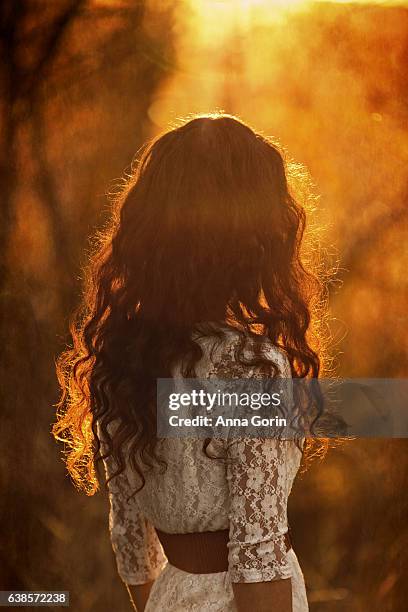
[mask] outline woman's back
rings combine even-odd
[[[230,582],[254,582],[291,577],[295,611],[307,609],[302,575],[293,550],[287,551],[284,537],[287,531],[287,501],[301,458],[301,452],[294,442],[271,439],[243,438],[232,440],[213,439],[204,453],[202,439],[182,438],[167,438],[160,441],[157,451],[167,464],[165,471],[157,468],[145,471],[145,485],[138,493],[133,494],[140,484],[139,476],[129,467],[110,483],[111,511],[111,534],[121,576],[127,584],[136,584],[159,575],[165,562],[154,528],[167,533],[192,533],[229,529],[229,571],[205,575],[185,573],[169,565],[156,582],[147,610],[171,609],[168,599],[175,589],[183,601],[178,609],[190,609],[194,599],[199,610],[234,610],[232,592]],[[257,378],[259,367],[239,364],[235,357],[236,348],[242,341],[242,334],[230,329],[221,338],[205,337],[198,339],[204,354],[196,366],[198,379]],[[290,377],[290,368],[285,354],[264,338],[261,345],[262,353],[278,371],[279,377]],[[248,337],[244,349],[245,357],[253,358],[253,342]],[[179,390],[183,391],[183,382],[181,378],[177,383]],[[209,592],[213,603],[204,604]],[[177,367],[173,376],[180,377]]]

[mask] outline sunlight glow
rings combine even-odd
[[[325,0],[183,0],[176,4],[175,17],[176,50],[177,60],[173,78],[167,81],[149,107],[149,118],[158,129],[186,115],[223,109],[236,114],[252,116],[252,108],[245,101],[257,100],[257,122],[271,123],[271,100],[274,104],[273,123],[277,126],[285,125],[289,101],[306,110],[310,100],[316,95],[323,101],[335,91],[338,76],[326,66],[324,79],[317,79],[318,67],[325,62],[316,49],[320,41],[333,55],[332,62],[337,62],[336,42],[331,43],[333,30],[323,25],[335,15],[342,22],[343,36],[356,37],[361,19],[368,24],[375,21],[370,8],[375,6],[382,12],[380,5],[408,5],[408,2],[364,0],[337,0],[333,2]],[[348,92],[358,98],[361,94],[349,71],[345,71],[343,80],[348,82]],[[374,108],[368,116],[370,124],[385,125],[381,109]],[[366,17],[359,17],[355,23],[347,17],[355,11],[360,15],[362,4],[368,8]],[[303,81],[315,77],[318,90],[303,89]],[[298,51],[305,48],[310,49],[309,53],[318,53],[315,61],[309,62],[307,55]],[[357,44],[354,55],[365,54]],[[398,29],[391,35],[402,36]],[[347,121],[355,121],[356,113]],[[347,114],[347,108],[343,105],[343,111]],[[321,9],[323,22],[319,19]],[[166,0],[151,0],[160,3]],[[284,104],[284,95],[288,96]]]
[[[209,15],[211,13],[219,14],[224,13],[233,13],[237,16],[238,13],[245,13],[253,10],[256,11],[260,9],[265,16],[272,16],[273,13],[297,10],[315,4],[321,3],[346,4],[355,5],[359,4],[378,5],[408,5],[408,0],[190,0],[191,5],[199,10],[201,13]]]

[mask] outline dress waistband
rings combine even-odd
[[[228,551],[229,529],[214,531],[199,532],[180,534],[169,534],[156,529],[157,534],[166,556],[171,565],[183,571],[194,574],[205,574],[223,572],[228,571]],[[288,552],[292,547],[289,531],[285,535],[285,544]]]

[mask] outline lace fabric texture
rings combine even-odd
[[[300,463],[301,453],[295,442],[268,438],[212,439],[205,455],[203,451],[203,439],[160,439],[158,450],[168,465],[165,473],[153,468],[145,473],[146,483],[143,489],[135,494],[139,484],[138,477],[130,467],[109,482],[110,514],[110,534],[120,576],[125,583],[134,585],[156,580],[145,611],[235,611],[232,588],[233,582],[257,582],[292,578],[293,612],[306,612],[308,608],[303,577],[294,550],[286,551],[284,535],[287,530],[287,501]],[[167,562],[153,527],[169,533],[185,533],[229,528],[229,572],[201,575],[187,573],[170,566]],[[271,376],[290,377],[290,367],[285,353],[265,339],[262,343],[262,354],[270,363],[270,368],[240,364],[236,358],[237,347],[242,345],[242,334],[226,330],[223,339],[197,338],[203,350],[203,357],[195,368],[199,379],[227,379]],[[254,356],[254,347],[248,337],[243,355],[249,359]],[[112,473],[113,463],[108,459],[105,463],[107,475]],[[174,376],[182,386],[181,374],[176,368]]]

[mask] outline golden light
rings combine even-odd
[[[207,22],[217,21],[218,27],[227,29],[238,24],[242,27],[251,23],[259,21],[267,22],[282,18],[286,12],[286,14],[306,8],[318,3],[360,5],[364,4],[371,5],[387,5],[391,6],[400,5],[408,5],[408,0],[295,0],[189,0],[191,8],[203,21],[202,25],[205,30]]]
[[[250,100],[257,100],[257,122],[261,124],[285,125],[287,114],[281,96],[277,95],[282,82],[281,67],[285,64],[292,74],[294,69],[304,74],[312,68],[302,50],[306,46],[313,45],[319,36],[318,14],[327,15],[344,9],[344,14],[351,14],[365,6],[392,6],[404,4],[408,2],[372,0],[336,0],[331,2],[326,0],[183,0],[176,4],[175,15],[176,57],[173,75],[163,86],[149,109],[149,117],[159,130],[181,116],[221,109],[249,118],[254,115]],[[370,120],[379,124],[378,112],[374,110]],[[272,116],[268,103],[274,99],[274,112]],[[320,87],[328,82],[331,76],[319,81]],[[350,89],[358,95],[354,84],[350,83]]]

